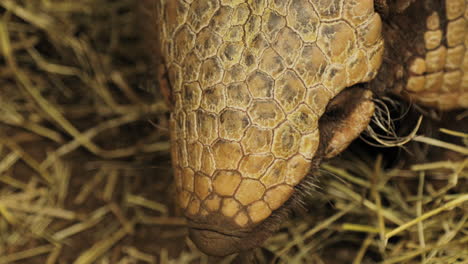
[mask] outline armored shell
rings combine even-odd
[[[464,0],[446,0],[440,7],[429,10],[420,31],[421,38],[417,42],[421,48],[413,50],[411,57],[408,61],[409,65],[408,77],[404,86],[407,97],[422,105],[435,107],[444,110],[448,110],[468,107],[468,51],[466,48],[468,44],[468,1]]]
[[[146,0],[154,3],[154,17],[157,21],[161,51],[171,90],[173,106],[171,122],[172,157],[179,203],[191,223],[203,224],[192,238],[200,248],[213,255],[224,255],[254,247],[267,237],[261,223],[284,205],[307,174],[312,163],[321,160],[317,152],[320,143],[326,142],[326,158],[337,154],[365,128],[373,111],[373,103],[368,100],[370,92],[363,97],[368,102],[354,105],[337,131],[331,131],[332,137],[325,140],[319,135],[327,135],[318,123],[328,106],[354,97],[355,85],[361,83],[374,92],[392,92],[423,106],[444,110],[450,110],[468,107],[468,25],[468,0],[422,0],[376,1],[380,14],[374,9],[374,0]],[[245,232],[242,236],[228,230]],[[258,237],[245,237],[254,232]],[[215,230],[210,234],[199,230]]]
[[[375,78],[382,61],[384,47],[381,32],[381,17],[374,11],[373,0],[310,1],[306,0],[243,0],[160,0],[158,12],[163,56],[167,68],[175,105],[171,117],[173,156],[179,203],[190,219],[202,221],[212,215],[221,214],[240,228],[251,227],[265,219],[291,196],[294,187],[306,176],[319,142],[318,120],[322,116],[329,101],[345,88]]]

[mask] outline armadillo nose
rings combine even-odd
[[[222,257],[237,253],[248,251],[261,246],[264,241],[274,232],[279,228],[281,221],[274,221],[267,224],[248,225],[244,227],[240,227],[231,219],[219,214],[214,213],[204,217],[199,216],[198,218],[188,217],[189,237],[201,251],[209,255],[217,257]]]
[[[189,228],[189,235],[192,240],[201,251],[208,255],[222,257],[238,252],[236,245],[236,238],[232,236],[214,231],[203,229]]]

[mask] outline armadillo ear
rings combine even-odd
[[[371,119],[374,112],[374,104],[372,101],[372,91],[357,87],[352,87],[344,90],[332,100],[328,106],[325,114],[321,121],[320,128],[325,129],[326,139],[327,141],[324,156],[326,158],[331,158],[337,155],[347,148],[352,141],[359,136],[362,131],[366,129]]]

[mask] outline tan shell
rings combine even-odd
[[[443,27],[439,13],[435,11],[426,18],[426,32],[424,33],[425,51],[425,56],[420,56],[413,59],[409,64],[410,74],[405,86],[409,98],[418,103],[424,105],[438,108],[442,110],[450,110],[458,108],[468,108],[468,5],[466,0],[445,0],[445,17],[447,20],[446,26]]]
[[[374,78],[381,64],[384,47],[381,35],[381,19],[374,9],[373,0],[310,1],[306,0],[160,0],[158,4],[162,51],[170,80],[175,104],[171,119],[174,165],[180,205],[190,218],[219,213],[230,219],[240,227],[253,226],[266,218],[292,195],[294,188],[306,175],[319,142],[318,121],[329,101],[345,88],[361,82],[367,82]]]

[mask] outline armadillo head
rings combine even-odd
[[[171,116],[172,152],[178,203],[189,220],[192,238],[199,248],[211,255],[223,256],[257,246],[277,228],[279,215],[283,215],[298,187],[309,172],[324,156],[329,157],[337,154],[365,128],[374,109],[367,92],[345,88],[369,81],[374,78],[381,64],[383,51],[380,16],[374,12],[373,0],[157,0],[161,45],[172,91],[173,111]],[[322,118],[327,108],[334,108],[340,117]]]

